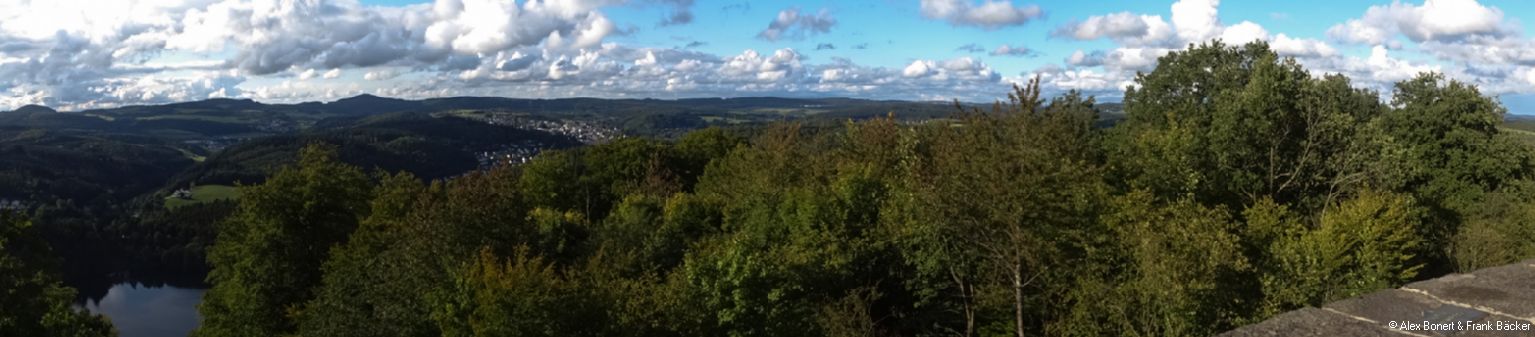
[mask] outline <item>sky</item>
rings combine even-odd
[[[1038,76],[1047,94],[1076,89],[1115,102],[1138,73],[1152,70],[1158,57],[1193,43],[1267,41],[1278,54],[1296,59],[1318,76],[1340,73],[1388,98],[1391,84],[1428,70],[1480,86],[1485,94],[1498,96],[1515,113],[1535,114],[1535,26],[1526,25],[1520,16],[1535,16],[1535,2],[1451,0],[1400,1],[1310,0],[1221,2],[1217,0],[1137,1],[884,0],[855,1],[627,0],[160,0],[126,1],[70,0],[0,0],[0,110],[34,103],[70,110],[222,98],[248,98],[270,103],[329,101],[365,93],[407,99],[451,96],[657,98],[780,96],[988,102],[1005,96],[1010,86]]]

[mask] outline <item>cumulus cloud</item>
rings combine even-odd
[[[1032,57],[1037,55],[1037,52],[1022,46],[1012,46],[1007,44],[1003,44],[990,52],[989,55],[994,56],[1003,56],[1026,57]]]
[[[1105,52],[1101,51],[1094,51],[1090,53],[1078,50],[1065,59],[1066,64],[1073,66],[1090,67],[1094,67],[1103,65],[1104,61],[1107,57]]]
[[[1157,59],[1166,54],[1169,50],[1157,48],[1117,48],[1110,51],[1095,51],[1090,53],[1076,52],[1066,60],[1069,65],[1084,67],[1102,67],[1110,70],[1123,72],[1150,71],[1156,66]]]
[[[66,110],[229,97],[251,98],[273,102],[331,100],[363,93],[412,98],[465,95],[547,97],[589,96],[606,97],[654,96],[659,91],[686,97],[757,95],[790,96],[849,96],[892,99],[989,100],[1008,87],[993,68],[974,58],[913,61],[928,68],[907,77],[905,67],[865,66],[840,57],[812,64],[795,49],[753,50],[723,56],[690,50],[702,41],[674,48],[635,48],[604,41],[622,31],[599,10],[605,6],[644,2],[668,8],[663,24],[683,24],[692,13],[690,0],[442,0],[410,6],[365,6],[348,0],[168,0],[151,2],[62,0],[42,2],[0,1],[0,108],[41,103]],[[958,6],[943,17],[987,29],[1022,23],[1017,17],[1037,17],[1037,8],[986,2]],[[829,32],[837,22],[826,9],[811,13],[792,9],[784,11],[762,36],[768,39],[792,39]],[[1001,54],[1022,54],[1022,48],[1006,45]],[[866,49],[869,43],[857,43],[849,48]]]
[[[1502,9],[1483,5],[1475,0],[1427,0],[1420,5],[1400,2],[1369,7],[1362,16],[1331,26],[1326,35],[1339,42],[1372,46],[1370,57],[1344,61],[1333,60],[1328,65],[1381,81],[1399,79],[1413,71],[1435,70],[1457,79],[1481,86],[1483,91],[1496,94],[1530,92],[1531,87],[1523,81],[1521,69],[1535,64],[1535,41],[1520,34],[1522,30],[1515,20],[1505,20]],[[1442,65],[1426,65],[1391,57],[1392,51],[1407,51],[1406,43],[1416,44],[1412,52],[1428,55],[1446,62]]]
[[[401,74],[399,72],[393,69],[384,69],[382,70],[370,71],[364,74],[363,79],[370,81],[379,81],[392,79],[397,77]]]
[[[907,78],[921,78],[939,80],[952,80],[990,82],[1000,81],[1000,75],[984,63],[969,57],[960,57],[953,59],[941,61],[927,60],[915,60],[902,70],[901,75]]]
[[[1331,57],[1337,54],[1335,49],[1321,41],[1310,39],[1292,38],[1282,33],[1277,35],[1270,42],[1270,46],[1280,55],[1306,58],[1323,57]]]
[[[1421,49],[1441,59],[1459,61],[1474,64],[1508,64],[1530,66],[1535,66],[1535,40],[1511,36],[1509,37],[1471,37],[1461,41],[1449,42],[1443,42],[1431,41],[1421,44]]]
[[[1219,0],[1181,0],[1174,3],[1171,8],[1172,12],[1172,23],[1176,28],[1176,34],[1182,41],[1189,42],[1205,41],[1218,36],[1222,33],[1217,15]]]
[[[1235,44],[1244,44],[1255,41],[1265,41],[1269,40],[1269,34],[1264,28],[1252,22],[1244,21],[1243,22],[1224,28],[1219,38],[1226,43]]]
[[[1123,12],[1091,17],[1063,25],[1052,31],[1051,36],[1082,40],[1109,39],[1125,47],[1172,48],[1180,48],[1192,43],[1201,43],[1218,37],[1229,43],[1240,43],[1269,39],[1268,32],[1256,23],[1245,21],[1229,26],[1222,25],[1217,16],[1219,0],[1181,0],[1172,4],[1170,22],[1157,15],[1148,15]]]
[[[1019,77],[1007,79],[1014,83],[1021,83],[1026,81],[1030,78],[1038,77],[1044,90],[1054,91],[1077,90],[1102,95],[1113,96],[1120,95],[1119,91],[1132,84],[1133,76],[1117,72],[1107,72],[1090,69],[1065,69],[1053,67],[1042,67],[1031,72],[1026,72]]]
[[[970,0],[921,0],[920,7],[921,14],[926,18],[945,21],[954,26],[971,26],[978,27],[988,30],[993,30],[1011,26],[1020,26],[1043,15],[1043,11],[1036,5],[1015,6],[1010,0],[984,0],[979,4],[974,3]]]
[[[679,49],[630,48],[613,44],[574,55],[548,54],[538,58],[523,70],[512,71],[483,67],[452,77],[441,77],[398,89],[397,96],[412,97],[431,97],[435,88],[452,87],[455,95],[489,95],[509,87],[529,96],[591,96],[618,97],[655,95],[658,89],[688,97],[708,97],[750,95],[798,96],[820,96],[829,95],[908,99],[939,99],[990,100],[997,92],[1005,92],[1006,86],[991,68],[978,60],[967,58],[944,60],[918,60],[913,62],[928,68],[906,77],[906,69],[864,66],[842,58],[832,58],[829,63],[811,64],[796,50],[787,48],[764,52],[750,50],[724,57]]]
[[[775,19],[769,23],[768,27],[759,33],[756,37],[770,41],[777,41],[782,38],[801,39],[808,34],[827,33],[837,23],[827,9],[822,9],[815,14],[802,14],[798,8],[790,8],[779,12]]]
[[[1266,41],[1278,54],[1300,58],[1305,62],[1318,64],[1331,71],[1351,73],[1369,71],[1380,65],[1390,64],[1406,71],[1422,70],[1412,63],[1387,57],[1377,57],[1375,64],[1363,59],[1344,60],[1334,48],[1319,40],[1292,37],[1285,34],[1272,34],[1259,24],[1248,21],[1227,25],[1218,20],[1219,0],[1179,0],[1170,6],[1171,20],[1164,20],[1161,16],[1123,12],[1107,14],[1069,22],[1053,30],[1051,36],[1079,40],[1109,39],[1119,45],[1108,50],[1076,51],[1063,60],[1067,68],[1037,70],[1025,75],[1040,75],[1044,81],[1065,81],[1056,85],[1059,89],[1098,90],[1121,90],[1132,79],[1135,72],[1152,70],[1161,56],[1190,44],[1202,43],[1218,38],[1228,44],[1242,44],[1254,41]]]
[[[69,109],[192,100],[214,97],[245,97],[277,102],[336,99],[362,93],[411,98],[450,96],[592,97],[845,96],[877,98],[987,101],[1006,91],[1008,84],[1039,75],[1048,90],[1082,90],[1112,97],[1132,83],[1136,72],[1152,70],[1158,57],[1189,44],[1220,37],[1230,43],[1264,40],[1279,54],[1294,57],[1316,73],[1344,73],[1363,86],[1389,91],[1390,82],[1433,70],[1483,87],[1489,93],[1531,92],[1535,78],[1535,41],[1519,35],[1514,20],[1504,19],[1500,10],[1471,2],[1435,1],[1421,5],[1378,5],[1362,17],[1334,26],[1375,30],[1380,37],[1360,39],[1369,46],[1368,55],[1346,55],[1325,41],[1273,32],[1254,22],[1220,23],[1217,1],[1179,0],[1163,15],[1117,12],[1073,20],[1049,32],[1054,38],[1112,41],[1112,47],[1074,51],[1056,64],[1004,76],[980,57],[1038,55],[1023,46],[969,44],[955,49],[969,56],[950,59],[911,59],[895,65],[870,66],[835,57],[809,59],[797,49],[746,50],[725,56],[694,50],[704,43],[675,37],[676,48],[654,48],[620,45],[608,38],[625,32],[601,8],[625,3],[664,7],[660,25],[681,24],[691,18],[693,0],[442,0],[410,6],[363,6],[348,0],[167,0],[150,2],[59,0],[43,2],[0,1],[0,110],[34,102]],[[990,30],[1025,24],[1044,15],[1038,8],[1013,0],[922,1],[921,16],[955,25]],[[811,13],[791,8],[780,12],[759,37],[775,42],[828,33],[838,23],[826,9]],[[1489,25],[1419,14],[1426,12],[1462,13],[1497,23]],[[866,49],[869,44],[850,42],[843,49]],[[1416,43],[1416,49],[1400,49],[1394,42]],[[815,50],[831,49],[831,43],[816,43]]]
[[[1144,15],[1138,15],[1126,12],[1122,12],[1101,16],[1094,16],[1082,21],[1072,23],[1059,27],[1052,32],[1052,36],[1065,37],[1080,40],[1091,40],[1103,38],[1111,39],[1123,45],[1136,46],[1166,45],[1174,35],[1170,25],[1165,22],[1160,16]]]
[[[524,3],[504,0],[438,0],[434,3],[401,7],[363,6],[353,1],[207,0],[119,1],[62,0],[30,2],[0,1],[0,91],[38,99],[32,102],[68,107],[92,95],[125,86],[121,79],[142,72],[169,71],[145,65],[160,57],[221,55],[222,61],[204,68],[236,69],[243,76],[294,75],[303,78],[336,78],[344,68],[366,68],[380,66],[438,67],[444,70],[474,68],[481,62],[480,55],[531,47],[580,49],[593,47],[618,30],[597,8],[624,2],[619,0],[545,1]],[[197,81],[166,82],[161,84],[192,83]]]
[[[1512,30],[1503,23],[1503,12],[1496,8],[1486,7],[1473,0],[1427,0],[1420,6],[1409,3],[1395,2],[1389,5],[1371,6],[1362,17],[1331,27],[1327,33],[1330,37],[1343,42],[1373,45],[1385,45],[1399,34],[1415,42],[1436,41],[1454,41],[1472,37],[1497,37],[1511,34]]]
[[[909,78],[922,77],[936,73],[936,66],[934,62],[927,60],[918,60],[913,62],[903,69],[902,75]]]

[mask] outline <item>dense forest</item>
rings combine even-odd
[[[215,223],[206,261],[212,266],[196,336],[1206,336],[1298,309],[1444,274],[1506,264],[1535,254],[1535,151],[1501,130],[1505,109],[1474,86],[1429,73],[1396,84],[1389,94],[1356,88],[1341,75],[1316,76],[1261,43],[1233,47],[1216,42],[1170,53],[1126,90],[1117,124],[1104,128],[1101,105],[1077,92],[1042,98],[1037,81],[1015,89],[1006,102],[920,123],[878,117],[831,126],[782,123],[756,130],[702,129],[671,140],[624,138],[598,145],[543,152],[529,162],[443,179],[346,164],[347,149],[318,138],[260,184],[243,187],[239,204],[225,204],[229,217]],[[52,331],[53,335],[88,336],[111,331],[90,318],[61,308],[53,296],[20,302],[5,299],[0,331]],[[0,273],[0,286],[64,294],[33,244],[6,244],[3,268],[28,271],[22,280]],[[29,242],[30,226],[6,220],[1,242]]]

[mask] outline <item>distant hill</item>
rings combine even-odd
[[[167,188],[213,184],[258,183],[277,168],[295,161],[300,148],[312,143],[325,143],[339,147],[341,160],[361,167],[389,172],[406,171],[425,179],[445,178],[476,169],[480,164],[479,152],[494,151],[513,145],[547,148],[564,148],[581,144],[571,137],[544,132],[488,124],[455,117],[433,117],[424,113],[404,112],[365,117],[326,120],[328,125],[296,134],[266,137],[238,144],[215,154],[173,178]]]
[[[8,151],[0,162],[1,198],[49,193],[72,198],[167,191],[177,186],[258,182],[275,168],[292,161],[299,147],[320,141],[341,147],[343,160],[365,167],[410,172],[427,179],[454,176],[482,165],[488,153],[505,152],[511,145],[529,148],[557,148],[581,145],[571,133],[555,134],[548,131],[572,125],[589,130],[614,130],[622,134],[667,138],[710,126],[734,127],[788,120],[803,120],[831,126],[846,120],[891,116],[908,121],[948,117],[958,111],[952,102],[887,101],[844,98],[789,98],[767,97],[660,99],[603,99],[593,98],[525,99],[493,97],[452,97],[415,100],[363,95],[327,102],[269,104],[247,99],[213,99],[176,103],[61,112],[35,104],[0,113],[0,151]],[[1122,116],[1122,107],[1116,103],[1100,104],[1106,126]],[[133,186],[107,189],[99,179],[125,179],[135,176]],[[58,177],[79,176],[78,182]],[[540,121],[520,124],[506,121]]]
[[[35,105],[30,105],[30,104],[18,108],[11,113],[26,114],[38,114],[57,113],[57,111],[51,108],[45,106]]]
[[[75,131],[8,128],[0,128],[0,199],[17,199],[37,201],[67,199],[82,203],[115,203],[158,188],[170,177],[193,163],[184,151],[155,138],[90,134]]]

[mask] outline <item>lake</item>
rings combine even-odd
[[[176,287],[167,285],[149,286],[137,283],[119,283],[111,286],[102,297],[86,299],[82,306],[91,312],[106,315],[120,332],[120,337],[176,337],[185,336],[199,324],[200,317],[197,311],[197,306],[206,289]]]

